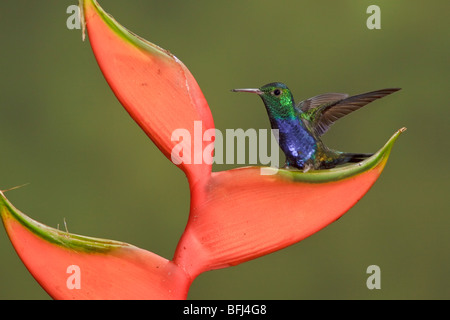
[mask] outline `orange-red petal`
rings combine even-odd
[[[364,196],[380,175],[385,165],[394,142],[405,129],[401,129],[389,140],[383,148],[370,158],[360,163],[333,169],[308,172],[280,170],[275,175],[261,175],[259,167],[249,167],[214,173],[208,187],[193,191],[203,195],[203,200],[196,202],[192,205],[188,224],[176,251],[174,261],[185,268],[193,277],[205,271],[238,264],[286,247],[304,239],[339,218]]]
[[[194,77],[181,61],[169,52],[133,34],[118,23],[101,8],[95,0],[83,0],[85,23],[92,49],[103,74],[114,93],[127,111],[158,147],[166,157],[172,160],[172,151],[177,145],[183,152],[173,152],[174,157],[182,155],[184,161],[175,160],[176,164],[185,172],[190,182],[209,176],[211,169],[211,163],[210,159],[203,160],[203,150],[211,142],[203,141],[203,136],[206,130],[214,128],[213,118],[206,100]],[[176,134],[178,129],[189,133],[191,139],[183,138]]]
[[[122,242],[86,237],[72,234],[51,228],[33,220],[16,209],[0,191],[0,212],[3,223],[13,245],[20,258],[33,276],[52,298],[57,299],[186,299],[191,280],[183,270],[170,261],[150,252]]]

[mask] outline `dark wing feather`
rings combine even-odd
[[[309,121],[313,129],[318,136],[323,135],[335,121],[375,100],[400,90],[399,88],[388,88],[349,97],[345,94],[330,93],[317,96],[301,102],[296,107],[306,114],[303,116]]]
[[[296,107],[302,111],[303,112],[307,112],[312,109],[314,109],[320,106],[336,103],[348,97],[348,94],[338,93],[327,93],[319,95],[318,95],[298,103]]]

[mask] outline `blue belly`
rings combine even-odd
[[[276,123],[279,130],[279,144],[286,156],[288,165],[303,168],[304,164],[309,160],[314,160],[316,148],[317,146],[316,141],[303,125],[296,119],[288,120],[277,120]]]

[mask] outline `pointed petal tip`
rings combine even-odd
[[[391,149],[394,143],[400,135],[406,131],[407,129],[406,127],[402,127],[396,131],[386,143],[377,153],[381,153],[382,152],[386,150],[384,149],[389,149],[388,151]],[[389,153],[390,152],[387,152],[388,155]]]

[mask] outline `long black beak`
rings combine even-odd
[[[255,93],[259,95],[263,94],[263,91],[259,90],[261,89],[248,88],[245,88],[241,89],[233,89],[230,91],[235,92],[246,92]]]

